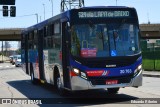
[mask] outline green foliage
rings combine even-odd
[[[153,70],[160,71],[160,45],[158,43],[152,44],[154,43],[150,44],[147,44],[147,40],[141,40],[141,47],[142,51],[143,63],[143,69],[146,70],[150,70],[155,71]]]
[[[21,54],[21,49],[17,49],[16,52],[17,54]]]
[[[154,60],[145,59],[144,58],[142,63],[143,65],[143,69],[146,70],[154,70]]]
[[[144,51],[142,52],[143,62],[143,69],[146,70],[155,70],[160,71],[160,51]]]
[[[144,70],[148,70],[155,71],[153,70],[157,71],[160,71],[160,60],[157,60],[153,61],[155,60],[143,59],[143,68]]]
[[[155,60],[155,70],[156,70],[160,71],[160,60]]]

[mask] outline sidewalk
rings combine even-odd
[[[143,71],[143,76],[146,77],[155,77],[160,78],[160,71]]]

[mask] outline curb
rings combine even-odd
[[[144,77],[153,77],[160,78],[160,75],[155,75],[147,74],[143,74]]]

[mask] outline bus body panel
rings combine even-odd
[[[49,49],[45,49],[44,51],[43,49],[44,57],[44,67],[45,79],[47,83],[55,84],[54,83],[54,71],[55,67],[57,67],[60,73],[62,70],[61,63],[62,65],[62,63],[59,57],[60,57],[60,51],[59,50]]]
[[[142,57],[141,57],[136,60],[138,61],[129,66],[117,68],[90,68],[86,67],[75,61],[71,61],[71,65],[72,67],[80,70],[86,73],[86,71],[89,72],[93,72],[95,73],[93,77],[93,75],[88,76],[87,79],[82,78],[84,77],[75,76],[71,77],[71,82],[72,90],[83,90],[94,89],[98,89],[105,88],[103,89],[109,88],[126,87],[138,87],[142,85],[142,69],[136,73],[137,68],[142,65]],[[108,80],[116,80],[121,81],[121,82],[114,84],[110,85],[104,84],[106,83],[104,82]],[[106,75],[102,75],[107,71]],[[96,73],[99,72],[101,73]]]
[[[77,76],[72,77],[71,79],[72,87],[72,91],[88,90],[97,89],[103,89],[112,88],[116,88],[131,87],[137,87],[142,86],[142,70],[137,76],[132,79],[130,83],[117,84],[107,85],[92,85],[92,83],[81,78]]]

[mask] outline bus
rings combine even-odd
[[[120,88],[129,87],[138,87],[142,85],[142,60],[140,44],[140,32],[138,18],[137,13],[135,8],[122,6],[95,6],[93,7],[85,7],[77,9],[71,9],[44,21],[23,30],[21,38],[22,40],[21,45],[22,53],[21,51],[22,61],[22,68],[27,74],[31,76],[31,81],[35,84],[39,82],[54,85],[60,94],[63,95],[68,91],[79,91],[84,90],[103,89],[107,89],[109,93],[117,93]]]

